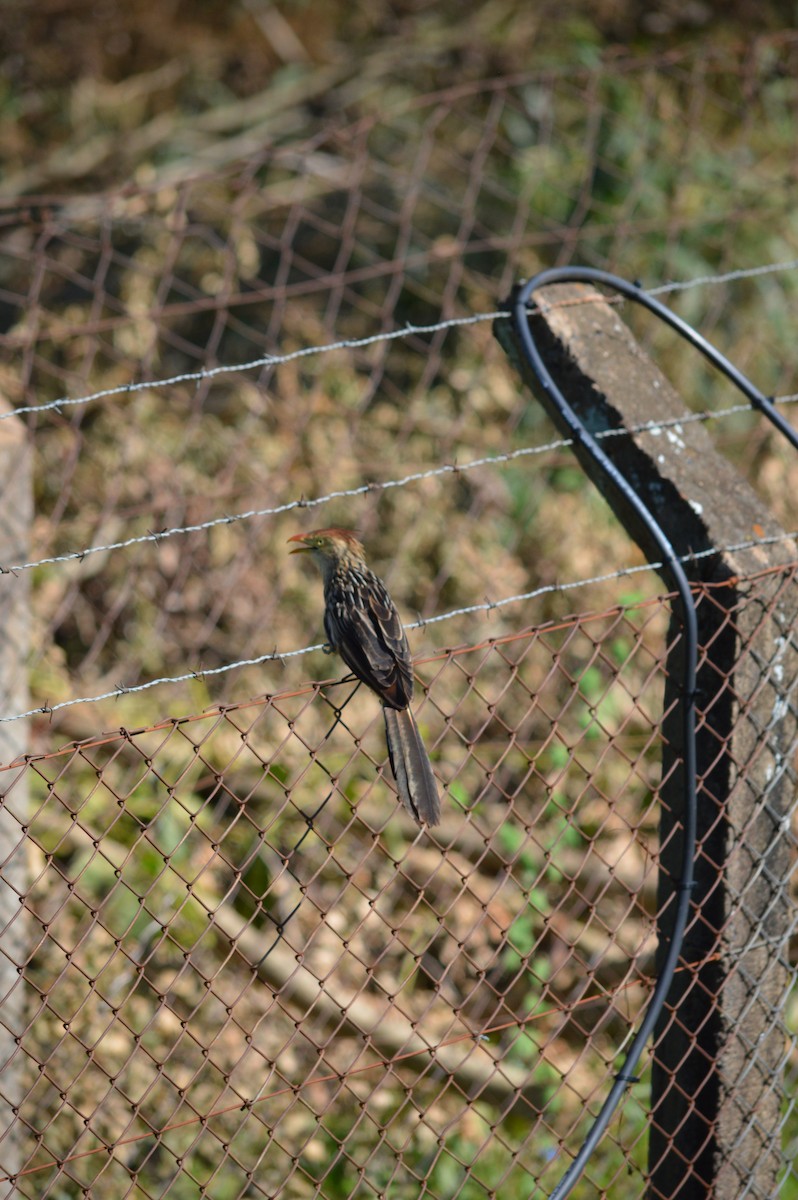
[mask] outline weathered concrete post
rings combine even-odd
[[[789,847],[784,833],[795,799],[794,750],[798,733],[796,710],[798,591],[794,583],[798,552],[748,485],[716,450],[702,424],[678,422],[687,406],[641,349],[614,309],[582,283],[547,287],[533,298],[543,311],[532,319],[540,350],[556,382],[591,431],[628,430],[601,442],[604,450],[626,476],[686,563],[687,574],[697,589],[701,659],[698,678],[699,841],[694,907],[677,976],[655,1035],[649,1151],[650,1195],[674,1200],[776,1196],[780,1164],[779,1126],[784,1038],[781,1015],[787,987]],[[683,788],[681,728],[674,709],[679,693],[678,622],[671,631],[664,705],[658,927],[661,962],[674,911],[672,880],[678,876]],[[517,354],[509,321],[498,321],[496,336],[556,422],[559,415]],[[659,557],[631,510],[613,500],[616,513],[652,562]],[[588,475],[601,489],[604,483],[591,458],[575,449]],[[764,536],[774,542],[736,550],[729,548]],[[714,547],[717,553],[690,561],[689,556]]]
[[[22,1066],[17,1041],[25,1025],[24,983],[21,973],[27,958],[23,901],[26,889],[25,849],[23,827],[28,818],[26,781],[20,770],[0,771],[0,1176],[13,1176],[21,1166],[25,1150],[23,1132],[13,1113],[21,1098]],[[31,451],[25,428],[17,418],[0,420],[0,567],[27,560],[32,513],[32,488]],[[29,572],[20,575],[0,574],[0,717],[20,712],[28,708],[27,664],[29,644]],[[28,751],[26,720],[0,724],[0,767]],[[0,1182],[0,1198],[13,1195],[14,1187]],[[0,413],[9,412],[8,406],[0,401]]]

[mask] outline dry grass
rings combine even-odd
[[[41,939],[25,975],[36,1003],[24,1045],[30,1062],[45,1061],[24,1115],[47,1134],[36,1162],[334,1074],[477,1028],[540,1015],[525,1033],[510,1025],[488,1043],[293,1092],[75,1166],[58,1195],[105,1183],[113,1194],[191,1196],[418,1196],[412,1172],[430,1175],[430,1195],[531,1194],[561,1137],[572,1135],[643,996],[650,942],[664,608],[569,623],[567,609],[597,610],[657,593],[650,579],[619,596],[616,584],[424,627],[412,637],[427,694],[420,715],[448,794],[440,840],[418,838],[394,807],[374,703],[340,685],[307,690],[307,679],[339,670],[321,654],[65,711],[32,727],[33,750],[171,716],[199,718],[59,756],[30,768],[31,927]],[[215,11],[143,4],[121,32],[115,12],[18,4],[21,92],[6,95],[0,129],[8,185],[2,248],[3,390],[13,405],[48,400],[495,307],[516,275],[555,261],[587,261],[656,283],[796,256],[798,236],[788,182],[794,167],[795,42],[787,37],[751,46],[683,34],[664,5],[670,42],[647,44],[648,66],[602,44],[602,28],[636,34],[631,7],[596,5],[598,26],[575,4],[555,26],[534,6],[495,0],[457,13],[374,6],[327,18],[299,5],[284,22],[243,4],[222,24]],[[284,540],[300,526],[355,524],[406,614],[426,616],[639,562],[639,555],[561,450],[265,517],[35,570],[31,688],[37,704],[304,645],[321,638],[319,583],[285,555]],[[553,432],[516,384],[487,324],[127,395],[30,421],[37,468],[32,558],[360,486],[548,441]],[[795,389],[791,274],[682,294],[674,301],[767,389]],[[786,527],[795,527],[793,466],[754,421],[719,426]],[[687,400],[702,408],[732,399],[692,361],[643,328]],[[596,1171],[608,1187],[627,1159],[640,1162],[642,1118],[632,1112],[632,1130],[608,1141]],[[561,1015],[589,982],[620,997]],[[275,943],[260,972],[250,964]]]

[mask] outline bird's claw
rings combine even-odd
[[[334,654],[334,647],[329,643],[325,643],[322,647],[322,652],[327,655]]]

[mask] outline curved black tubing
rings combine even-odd
[[[523,285],[514,300],[512,315],[516,330],[521,335],[522,328],[526,329],[529,344],[535,346],[526,324],[521,317],[521,306],[527,308],[531,292],[553,283],[582,282],[601,284],[638,303],[660,319],[698,350],[748,398],[753,407],[764,413],[775,427],[784,435],[794,448],[798,451],[798,433],[778,411],[772,400],[759,390],[731,361],[685,321],[639,286],[611,273],[592,268],[564,267],[545,270]],[[544,366],[540,376],[542,384],[547,378],[551,386],[546,388],[555,396],[560,395]]]
[[[556,385],[541,356],[529,324],[529,306],[532,293],[553,283],[582,282],[603,285],[638,303],[665,322],[716,366],[772,423],[798,450],[798,434],[773,405],[730,361],[682,319],[636,285],[610,273],[592,268],[568,267],[545,270],[521,286],[513,298],[510,314],[519,348],[557,409],[574,442],[583,446],[604,473],[608,488],[633,508],[661,553],[663,574],[680,599],[684,658],[681,695],[681,716],[684,750],[684,808],[681,870],[675,886],[677,902],[673,928],[666,959],[639,1026],[612,1087],[579,1151],[549,1200],[564,1200],[575,1186],[629,1084],[635,1081],[633,1073],[668,995],[681,952],[690,906],[696,845],[697,810],[695,700],[698,645],[698,627],[695,603],[685,571],[663,530],[632,487],[600,447]]]

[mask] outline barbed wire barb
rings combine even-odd
[[[84,405],[99,400],[188,383],[195,383],[266,367],[283,365],[308,357],[345,350],[363,349],[376,344],[399,340],[411,336],[422,336],[508,318],[506,311],[496,311],[448,318],[427,324],[407,323],[404,327],[359,338],[345,338],[321,345],[304,347],[282,354],[265,354],[237,364],[227,364],[140,382],[131,382],[91,392],[79,397],[64,397],[39,405],[22,405],[8,412],[0,412],[0,421],[23,415],[60,411],[64,408]],[[798,269],[798,259],[791,259],[680,281],[673,281],[644,289],[653,297],[701,286],[718,285],[755,277]]]
[[[334,490],[314,498],[301,497],[277,505],[214,517],[206,521],[152,531],[111,542],[93,545],[0,568],[0,573],[7,574],[31,570],[42,566],[84,561],[88,556],[122,550],[149,543],[157,544],[169,538],[188,535],[259,518],[278,516],[292,511],[322,507],[338,499],[354,498],[375,492],[402,488],[430,479],[466,473],[483,468],[506,465],[521,459],[545,454],[572,446],[572,439],[558,438],[542,444],[522,447],[502,453],[484,456],[462,463],[455,461],[384,481],[371,481],[351,488]],[[686,412],[678,417],[636,425],[629,430],[610,429],[596,433],[597,440],[628,436],[628,432],[654,432],[683,424],[718,420],[752,410],[751,404],[734,404],[715,411]],[[777,397],[775,403],[786,404],[798,402],[798,392]]]
[[[664,563],[655,562],[632,566],[582,579],[550,584],[495,600],[466,605],[408,623],[404,626],[407,631],[449,621],[459,617],[503,608],[513,604],[527,602],[543,595],[559,592],[566,593],[587,586],[609,582],[661,569]],[[207,677],[223,675],[244,667],[262,665],[266,662],[300,657],[318,651],[330,653],[329,645],[325,641],[294,650],[266,653],[252,658],[239,660],[202,671],[202,675]],[[11,723],[47,712],[52,713],[81,704],[90,704],[122,695],[119,684],[115,689],[91,696],[77,697],[56,703],[46,710],[41,706],[10,715],[0,716],[0,724]],[[796,540],[798,536],[798,530],[788,533],[745,540],[725,547],[717,547],[679,558],[679,562],[693,561],[725,553]],[[125,687],[122,694],[130,695],[150,690],[156,687],[181,683],[196,678],[193,670],[172,676],[161,677]]]

